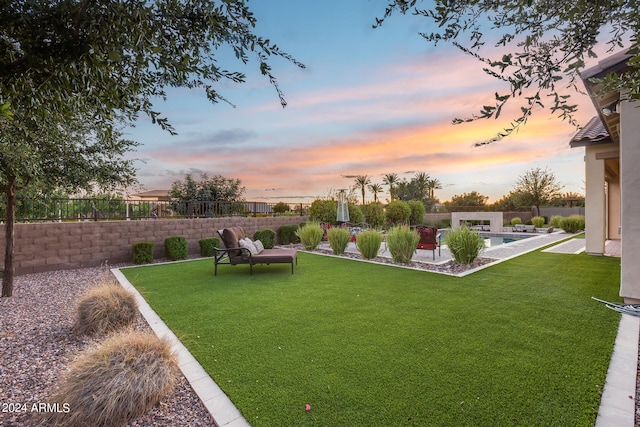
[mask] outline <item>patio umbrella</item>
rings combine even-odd
[[[349,217],[348,204],[346,200],[346,190],[342,189],[339,192],[338,196],[337,219],[336,218],[337,223],[342,223],[349,222]]]

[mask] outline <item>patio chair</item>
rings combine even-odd
[[[417,249],[431,250],[433,255],[433,259],[435,260],[435,249],[438,248],[439,250],[439,257],[441,253],[440,252],[439,243],[437,239],[437,228],[424,225],[415,226],[415,230],[420,234],[420,239],[417,246]]]

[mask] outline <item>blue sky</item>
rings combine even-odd
[[[257,61],[245,66],[223,51],[218,62],[224,68],[246,72],[247,82],[240,85],[222,81],[217,90],[233,104],[211,104],[201,92],[184,89],[171,90],[167,101],[156,104],[180,134],[171,137],[143,117],[128,136],[142,144],[134,156],[140,159],[138,177],[144,190],[167,189],[186,173],[220,175],[243,180],[246,200],[278,202],[309,201],[353,184],[353,175],[370,175],[372,182],[381,183],[383,174],[394,172],[409,180],[416,172],[426,172],[444,185],[435,195],[442,201],[475,190],[495,201],[512,189],[519,175],[534,167],[548,168],[564,186],[564,191],[583,192],[584,178],[583,150],[569,148],[568,143],[576,128],[540,110],[517,135],[485,147],[473,147],[473,143],[490,138],[514,117],[506,112],[501,120],[487,120],[461,125],[451,125],[453,117],[468,117],[490,101],[500,85],[481,71],[481,64],[449,45],[432,46],[421,38],[418,31],[430,31],[424,18],[397,15],[376,30],[371,25],[384,11],[386,0],[314,1],[273,0],[249,2],[258,20],[257,32],[306,65],[304,70],[276,57],[271,64],[289,105],[283,110],[273,87],[257,71]],[[595,113],[588,97],[575,94],[581,108],[578,118],[583,125]]]

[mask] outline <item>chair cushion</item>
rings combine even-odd
[[[233,228],[225,228],[222,233],[222,238],[225,248],[229,249],[239,247],[238,243],[239,239]]]
[[[239,247],[238,241],[245,238],[244,230],[240,227],[230,227],[223,230],[221,235],[225,248],[230,249]]]

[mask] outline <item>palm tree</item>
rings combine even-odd
[[[375,183],[373,184],[369,184],[368,189],[373,193],[374,197],[374,202],[376,202],[378,201],[377,194],[382,192],[383,190],[382,186],[379,184]]]
[[[418,172],[412,181],[414,182],[418,193],[420,194],[421,199],[427,198],[429,194],[429,186],[430,177],[428,173],[422,172]]]
[[[365,203],[365,192],[367,185],[369,185],[371,181],[370,182],[370,177],[367,175],[358,175],[355,179],[355,187],[360,189],[362,194],[362,205],[366,204]]]
[[[394,191],[395,191],[395,187],[398,183],[399,182],[399,178],[397,174],[395,173],[389,173],[385,175],[384,174],[383,181],[384,184],[389,186],[389,189],[390,201],[394,201],[395,196]]]
[[[434,193],[436,189],[442,189],[442,185],[438,179],[437,178],[433,178],[428,180],[428,184],[429,196],[430,199],[435,200],[435,195]]]

